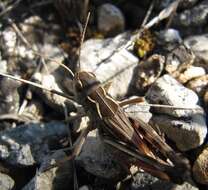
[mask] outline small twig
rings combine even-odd
[[[4,16],[4,15],[8,13],[16,7],[18,6],[18,4],[23,0],[17,0],[14,4],[9,6],[4,10],[0,13],[0,18]]]
[[[36,8],[41,6],[45,6],[53,3],[55,2],[52,0],[43,0],[43,1],[35,3],[29,7],[32,8]]]
[[[176,11],[177,9],[179,4],[181,1],[182,0],[175,0],[178,1],[178,2],[173,11],[171,15],[170,16],[170,17],[167,23],[165,28],[167,28],[165,29],[169,28],[172,22],[174,15],[175,17]]]
[[[33,86],[47,91],[51,93],[54,93],[61,96],[66,98],[70,100],[73,100],[73,96],[70,96],[62,92],[54,90],[54,89],[44,87],[43,85],[35,83],[35,82],[30,81],[20,78],[15,77],[11,75],[3,73],[0,72],[0,76],[8,77],[8,78],[22,82]]]
[[[81,50],[84,40],[87,28],[87,27],[89,20],[90,16],[90,12],[88,12],[88,13],[84,27],[81,35],[81,39],[80,44],[79,51],[78,66],[78,70],[80,70],[80,62]]]
[[[68,127],[67,129],[68,133],[68,139],[70,148],[73,146],[71,134],[71,129],[69,127],[69,121],[66,120],[68,116],[67,106],[64,106],[64,110],[65,120]],[[78,181],[77,177],[76,166],[74,158],[72,158],[73,173],[74,183],[74,190],[78,190],[79,189],[78,186]]]
[[[146,24],[151,14],[155,4],[155,1],[153,0],[150,5],[148,10],[143,21],[141,25],[141,28]]]
[[[74,73],[65,65],[60,62],[59,62],[54,59],[47,57],[49,56],[44,55],[39,52],[38,52],[32,48],[31,44],[26,40],[17,26],[11,19],[10,22],[10,23],[13,28],[15,31],[19,36],[22,41],[28,48],[32,50],[33,54],[45,59],[55,63],[66,69],[70,74],[73,78],[74,77]]]
[[[146,104],[138,104],[138,106],[145,107],[150,106],[151,107],[166,108],[174,109],[189,110],[202,110],[202,108],[198,107],[191,107],[177,106],[168,105],[156,104],[150,104],[144,103]],[[137,104],[136,102],[135,104]]]
[[[27,117],[20,116],[14,113],[15,114],[12,113],[10,114],[4,114],[0,115],[0,120],[15,120],[21,122],[28,122],[32,120],[30,119],[25,118]]]

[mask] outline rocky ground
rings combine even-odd
[[[94,0],[90,1],[62,0],[37,1],[29,0],[9,0],[0,2],[0,73],[8,73],[14,76],[38,83],[45,87],[74,96],[73,79],[70,73],[58,63],[63,63],[75,73],[78,69],[93,72],[103,85],[109,87],[108,93],[117,101],[127,100],[136,97],[143,97],[144,103],[126,105],[123,109],[131,118],[137,118],[151,125],[174,150],[181,153],[189,160],[191,165],[192,183],[185,182],[181,185],[161,180],[137,168],[137,172],[131,176],[121,165],[111,148],[105,145],[97,129],[90,132],[87,137],[80,154],[73,160],[65,162],[59,166],[45,171],[46,166],[66,157],[70,153],[64,149],[73,145],[83,128],[91,124],[95,129],[100,123],[92,124],[87,116],[83,114],[83,108],[75,99],[71,100],[5,77],[0,77],[0,189],[4,190],[15,189],[57,189],[99,190],[103,189],[154,190],[162,189],[173,190],[202,190],[208,188],[208,143],[207,139],[208,103],[208,30],[207,26],[208,10],[208,0],[165,0],[161,1],[111,0]],[[89,10],[91,14],[80,53],[81,33]],[[153,104],[175,106],[175,108],[165,107],[154,107]]]

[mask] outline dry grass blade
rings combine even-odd
[[[70,69],[65,65],[60,62],[59,62],[54,59],[48,57],[48,56],[41,54],[41,53],[34,50],[31,45],[24,36],[15,23],[10,19],[9,20],[9,21],[12,27],[18,35],[22,41],[28,48],[32,50],[33,54],[38,56],[42,58],[43,59],[45,59],[55,63],[59,65],[68,71],[73,78],[74,76],[74,74],[71,69]]]
[[[28,84],[41,89],[48,91],[48,92],[56,94],[66,98],[70,100],[73,100],[73,96],[70,96],[64,93],[57,91],[53,89],[47,88],[40,84],[38,84],[34,82],[30,81],[20,78],[15,77],[11,75],[3,73],[0,73],[0,76],[3,76],[14,80]]]
[[[90,12],[88,12],[88,13],[84,27],[81,35],[81,39],[80,44],[79,51],[78,66],[77,71],[81,70],[80,69],[80,61],[81,51],[82,45],[84,41],[85,36],[88,24],[90,16]]]

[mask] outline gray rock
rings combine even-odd
[[[192,50],[188,47],[182,43],[183,44],[181,44],[177,46],[168,53],[166,57],[166,64],[165,69],[167,72],[181,83],[183,84],[185,83],[196,76],[200,76],[204,74],[205,72],[203,68],[199,67],[192,66],[195,60],[195,56]],[[199,74],[198,72],[199,70]]]
[[[12,190],[14,186],[14,184],[15,184],[13,179],[9,176],[5,174],[1,173],[0,174],[0,189],[3,190]]]
[[[81,53],[81,70],[89,71],[94,73],[98,79],[102,82],[107,82],[112,80],[111,86],[109,90],[109,94],[114,97],[118,97],[123,96],[127,92],[129,84],[131,80],[134,67],[138,64],[138,59],[125,49],[118,52],[117,50],[123,45],[129,41],[131,37],[129,33],[124,33],[114,38],[105,40],[93,39],[86,41],[83,45]]]
[[[39,190],[43,190],[41,189],[48,190],[52,190],[50,189],[59,190],[68,189],[70,186],[70,182],[72,177],[72,173],[71,164],[68,162],[64,162],[61,166],[53,168],[43,172],[37,171],[37,172],[33,179],[31,179],[31,181],[23,187],[23,190],[35,190],[33,189]],[[44,161],[40,168],[45,164],[44,162],[48,162],[48,160],[53,160],[51,159],[59,160],[63,159],[66,155],[65,153],[61,151],[58,151],[53,154],[53,155],[49,157],[45,157]]]
[[[198,62],[204,62],[204,68],[205,68],[207,72],[208,70],[208,65],[207,67],[208,59],[208,34],[203,34],[201,35],[190,36],[188,37],[184,40],[184,43],[190,47],[193,51],[197,58],[199,59]],[[201,64],[203,63],[198,63]]]
[[[136,89],[138,92],[142,94],[150,85],[156,81],[156,80],[161,74],[163,70],[164,66],[165,58],[162,56],[157,54],[153,54],[153,55],[149,57],[145,60],[139,63],[137,67],[135,68],[134,73],[132,84],[131,84],[133,89],[132,90],[132,91]]]
[[[146,173],[138,173],[135,177],[133,182],[131,185],[131,190],[157,190],[161,189],[166,190],[198,190],[198,188],[194,186],[190,185],[190,184],[185,182],[185,183],[181,185],[177,185],[170,182],[164,181],[161,180]]]
[[[68,94],[72,95],[73,87],[71,82],[66,88],[64,80],[72,80],[70,75],[67,71],[67,70],[63,68],[51,61],[52,62],[48,62],[47,67],[49,69],[42,69],[41,72],[38,72],[33,75],[33,79],[38,83],[41,83],[44,87],[55,90],[59,92],[65,92],[63,93]],[[64,106],[66,105],[69,112],[72,111],[76,112],[76,109],[77,103],[73,101],[59,95],[52,93],[48,93],[50,92],[41,89],[33,88],[32,87],[33,92],[39,95],[42,100],[48,105],[56,111],[62,113],[64,113]],[[56,61],[59,62],[63,61],[63,56],[60,55],[60,50],[56,48],[57,49],[50,52],[54,52],[54,55],[58,55],[60,56],[56,57]],[[71,89],[71,92],[67,91],[67,89]],[[49,49],[53,49],[50,45]]]
[[[208,185],[208,146],[205,146],[201,153],[198,156],[194,163],[193,167],[192,171],[193,169],[193,175],[196,181],[202,184],[204,184]]]
[[[178,119],[170,116],[164,115],[154,115],[151,120],[152,126],[154,126],[157,131],[158,127],[161,132],[166,134],[168,138],[172,140],[181,151],[185,151],[198,147],[204,143],[207,133],[207,127],[205,119],[203,115],[199,113],[200,114],[194,113],[190,118],[184,119]]]
[[[179,80],[183,83],[184,83],[190,80],[195,78],[200,77],[206,74],[206,72],[204,68],[203,67],[189,66],[191,67],[187,67],[187,69],[179,76]]]
[[[89,133],[81,151],[80,155],[76,157],[76,160],[78,164],[82,166],[85,170],[94,175],[107,179],[111,179],[116,178],[120,175],[122,171],[121,169],[116,162],[116,161],[110,151],[105,147],[100,138],[98,134],[97,130],[94,130]]]
[[[85,185],[81,187],[80,186],[79,190],[89,190],[89,187]]]
[[[171,76],[167,74],[158,79],[155,83],[151,86],[146,95],[147,100],[151,103],[156,104],[173,105],[171,106],[183,107],[196,108],[197,106],[198,101],[198,97],[195,92],[187,88],[182,85]],[[155,108],[155,112],[160,113],[164,113],[172,116],[179,117],[187,117],[193,114],[193,110],[191,109],[180,109],[162,108],[156,109]]]
[[[196,4],[198,1],[199,0],[184,0],[180,2],[179,7],[180,8],[184,9],[189,8]],[[157,6],[161,9],[163,9],[169,5],[171,3],[175,1],[173,0],[164,0],[161,2],[157,2],[156,6]]]
[[[49,153],[50,149],[49,147],[52,142],[52,144],[60,142],[58,141],[67,135],[67,127],[63,123],[59,122],[51,122],[44,124],[42,123],[24,125],[4,131],[0,133],[0,143],[1,141],[0,150],[0,158],[10,164],[18,166],[28,166],[32,165],[36,163],[41,163],[44,157]]]
[[[189,81],[186,86],[194,91],[201,97],[203,96],[206,90],[208,82],[208,75],[203,75],[205,76],[198,77]]]
[[[98,30],[104,34],[109,36],[110,35],[116,35],[122,32],[124,32],[123,31],[125,27],[125,19],[122,13],[119,9],[119,8],[111,4],[107,3],[102,5],[98,8],[98,18],[97,20]]]
[[[174,48],[176,44],[178,44],[182,42],[182,39],[178,30],[170,28],[168,29],[162,30],[157,33],[157,43],[163,47],[161,48],[164,48],[168,50],[170,50]]]
[[[206,0],[202,1],[197,5],[190,9],[188,9],[184,11],[183,12],[178,14],[173,18],[173,22],[175,26],[192,27],[202,26],[206,24],[207,20],[208,12],[208,1]]]

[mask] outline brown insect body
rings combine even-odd
[[[165,180],[171,180],[177,183],[181,183],[185,180],[190,177],[189,168],[189,164],[187,159],[175,153],[170,146],[165,143],[161,138],[154,130],[151,126],[139,120],[137,121],[132,119],[128,117],[119,104],[109,96],[96,78],[94,74],[82,71],[84,72],[78,72],[75,76],[75,85],[77,93],[78,101],[83,106],[91,120],[96,120],[95,122],[98,126],[105,135],[104,139],[108,137],[115,142],[119,142],[117,148],[123,151],[132,156],[136,155],[137,161],[133,164],[137,164],[141,168],[153,175]],[[163,156],[164,160],[160,159],[157,155],[154,150],[158,150]],[[172,163],[166,162],[168,161],[164,159],[169,159]]]

